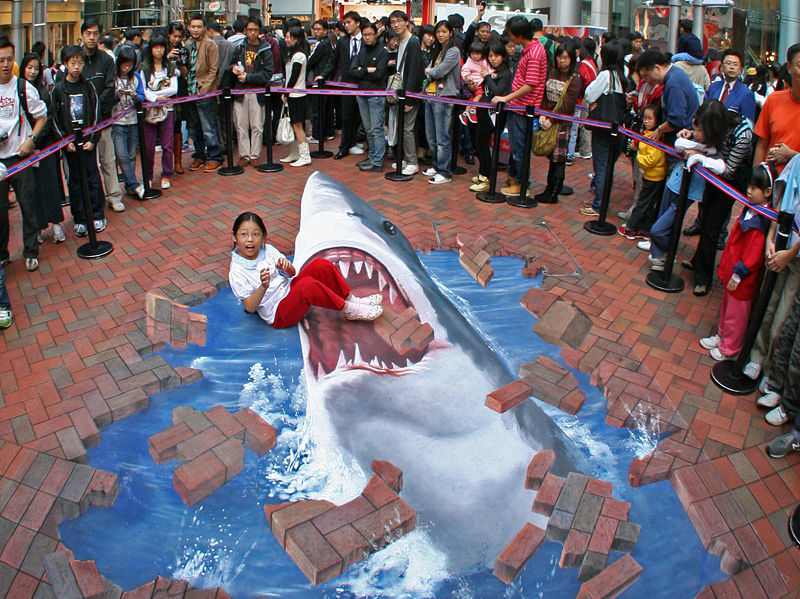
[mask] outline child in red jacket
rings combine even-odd
[[[722,360],[735,355],[740,351],[748,323],[753,298],[759,289],[764,269],[764,252],[766,237],[770,224],[769,220],[746,207],[736,222],[724,251],[716,273],[726,286],[721,309],[720,321],[717,334],[700,340],[700,346],[710,350],[710,355],[716,360]],[[755,205],[764,205],[771,201],[776,171],[769,165],[763,162],[754,168],[747,192],[750,202]]]

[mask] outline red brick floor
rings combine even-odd
[[[109,227],[100,237],[116,244],[110,256],[90,263],[76,258],[77,241],[69,230],[67,243],[42,245],[40,270],[27,274],[22,260],[19,215],[14,209],[11,242],[12,264],[4,268],[15,317],[14,325],[0,334],[0,540],[0,592],[22,597],[49,590],[48,578],[37,560],[57,547],[56,519],[78,516],[50,497],[52,485],[65,483],[64,459],[86,463],[85,448],[102,441],[103,426],[147,406],[147,395],[187,380],[159,358],[143,358],[158,344],[147,336],[145,293],[155,289],[179,304],[194,305],[226,284],[231,225],[237,213],[248,209],[265,215],[271,243],[290,253],[299,222],[299,201],[306,178],[316,167],[345,183],[401,228],[415,247],[424,252],[437,247],[457,249],[457,233],[490,236],[498,253],[524,257],[530,274],[545,266],[547,274],[576,275],[544,278],[544,290],[578,307],[593,323],[579,347],[562,350],[565,363],[588,373],[607,395],[610,423],[625,425],[635,415],[659,419],[663,430],[676,431],[647,459],[631,464],[630,479],[634,485],[669,478],[708,550],[722,556],[723,569],[733,576],[701,592],[702,597],[779,597],[800,590],[800,554],[787,537],[786,519],[800,496],[799,455],[776,461],[764,456],[764,443],[782,431],[766,425],[752,398],[724,394],[709,379],[712,360],[696,341],[714,329],[722,293],[718,283],[709,297],[693,297],[690,277],[677,266],[688,286],[682,293],[667,295],[649,288],[643,280],[649,271],[645,254],[621,236],[599,237],[586,233],[578,207],[588,195],[590,160],[569,167],[567,181],[577,192],[559,203],[529,210],[477,202],[467,188],[475,167],[449,184],[431,187],[420,174],[410,183],[393,183],[376,174],[360,174],[350,156],[342,161],[321,160],[308,167],[266,175],[249,168],[244,176],[226,178],[200,172],[173,177],[173,188],[149,203],[126,199],[128,210],[122,214],[108,213]],[[609,220],[617,225],[616,211],[626,208],[631,195],[630,168],[623,159],[618,165]],[[534,158],[534,180],[543,181],[547,162]],[[679,248],[679,258],[691,254],[693,239]]]

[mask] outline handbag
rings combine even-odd
[[[290,118],[288,114],[288,105],[284,102],[282,109],[276,132],[276,140],[282,145],[289,144],[295,140],[295,136],[291,124]]]
[[[402,71],[408,51],[407,47],[402,58],[394,74],[389,79],[387,87],[387,91],[397,91],[402,89],[403,84],[401,71]],[[387,96],[386,100],[388,105],[396,105],[399,101],[397,94],[393,96]]]
[[[541,156],[549,156],[556,147],[558,134],[558,123],[553,121],[552,126],[545,130],[540,128],[532,133],[532,137],[531,148],[534,155]],[[573,79],[574,75],[566,81],[564,88],[558,101],[552,112],[557,112],[562,105],[569,87]]]
[[[594,120],[612,123],[622,124],[627,111],[627,102],[624,92],[613,92],[615,72],[611,71],[611,80],[608,90],[598,98],[595,108],[589,112],[588,118]],[[591,129],[595,129],[599,131],[607,132],[607,130],[597,127],[587,126]]]
[[[152,124],[157,124],[164,121],[168,115],[170,105],[159,105],[151,107],[145,109],[144,112],[145,122]],[[151,83],[148,83],[148,87],[153,91],[157,91],[169,85],[168,79],[158,79],[155,88],[152,87]]]

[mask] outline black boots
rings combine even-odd
[[[558,195],[563,185],[565,174],[565,164],[562,162],[556,163],[550,162],[548,171],[547,186],[543,192],[533,197],[538,203],[553,204],[558,202]]]

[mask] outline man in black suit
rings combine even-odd
[[[311,31],[317,42],[308,58],[307,67],[307,74],[312,80],[321,74],[328,63],[335,47],[328,36],[329,30],[328,22],[324,19],[319,19],[312,24]],[[328,96],[308,96],[311,103],[312,125],[312,137],[318,141],[322,135],[329,139],[333,138],[334,130],[334,119],[332,98]],[[318,114],[318,102],[317,98],[321,98],[323,115]],[[324,114],[324,132],[322,119]]]
[[[324,69],[314,79],[329,79],[338,71],[340,80],[344,82],[351,82],[350,71],[350,65],[353,57],[357,56],[361,46],[361,16],[355,11],[348,11],[343,18],[344,27],[347,34],[339,38]],[[354,145],[357,130],[360,123],[360,116],[355,97],[351,96],[343,96],[341,100],[342,108],[342,133],[339,150],[333,157],[338,160],[350,154],[364,154],[363,150]]]

